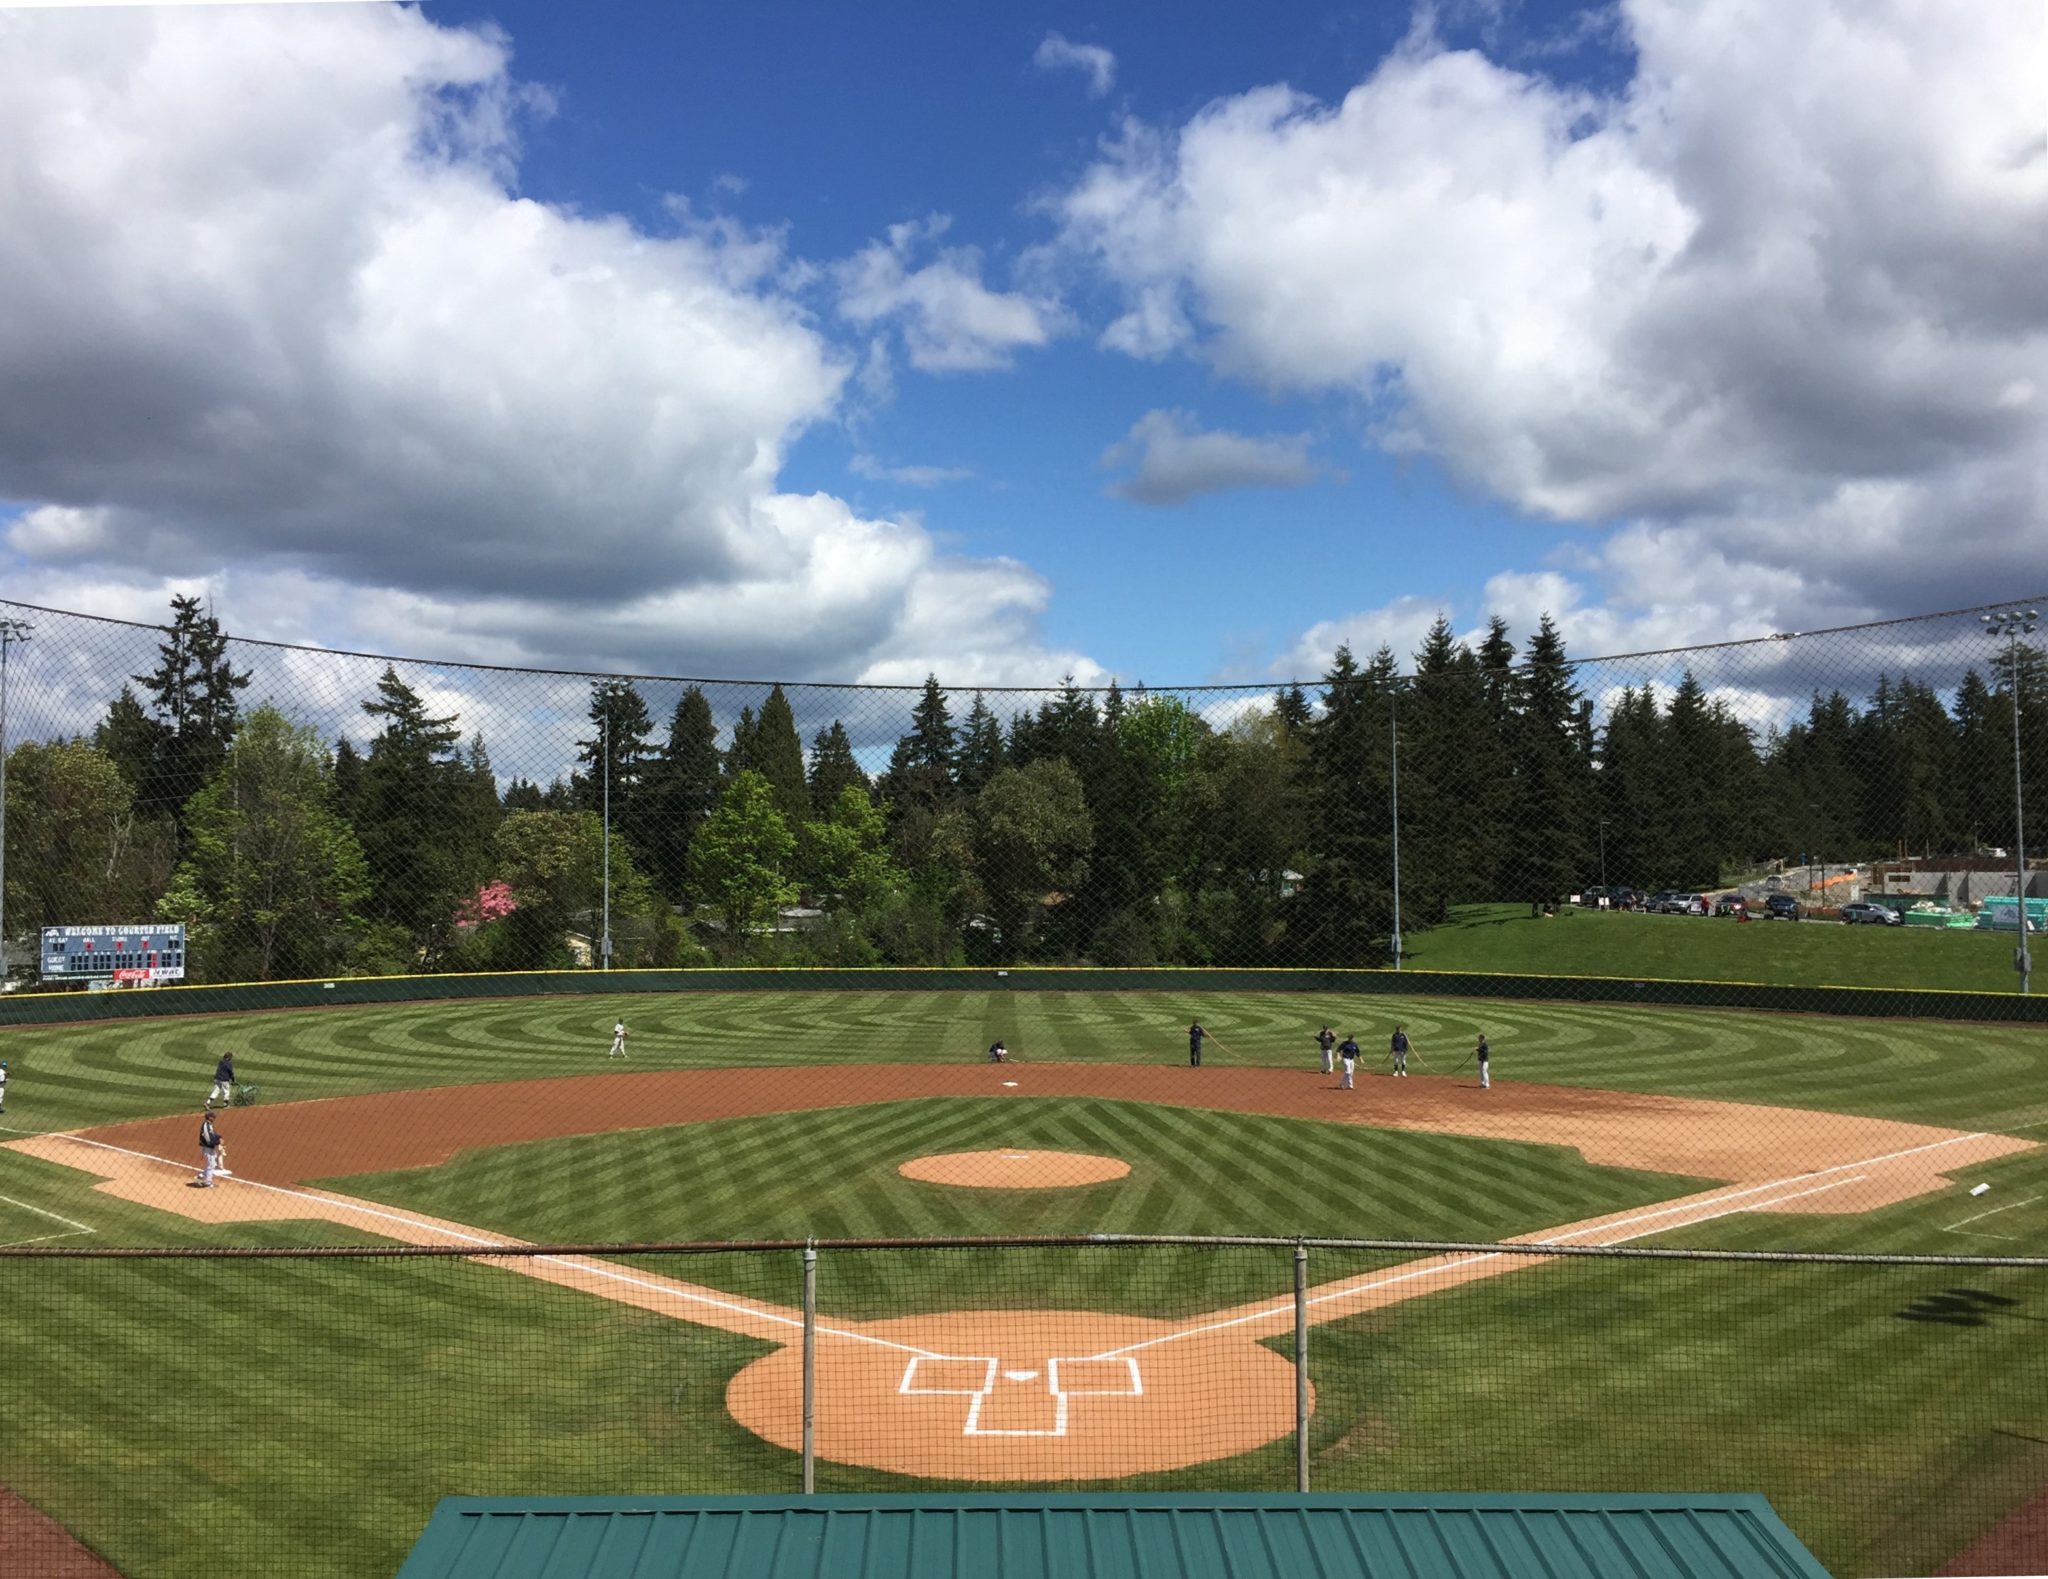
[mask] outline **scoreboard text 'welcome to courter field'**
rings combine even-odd
[[[185,978],[186,933],[184,924],[149,923],[134,925],[88,925],[49,927],[41,930],[41,973],[44,981],[110,982],[139,985]]]

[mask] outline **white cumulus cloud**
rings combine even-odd
[[[1619,15],[1634,74],[1612,95],[1595,95],[1436,41],[1425,25],[1336,104],[1270,86],[1214,102],[1180,125],[1130,124],[1056,201],[1063,244],[1119,293],[1101,342],[1135,356],[1191,355],[1257,385],[1363,405],[1376,443],[1426,455],[1530,517],[1616,528],[1577,568],[1581,596],[1687,632],[1810,624],[1815,605],[1851,616],[1969,601],[2036,579],[2048,545],[2039,470],[2048,430],[2038,374],[2048,362],[2048,273],[2039,264],[2048,222],[2048,144],[2039,110],[2048,39],[2035,7],[2012,0],[1955,8],[1882,0],[1795,5],[1625,0]]]
[[[990,290],[982,281],[980,253],[969,247],[937,248],[930,262],[913,262],[950,227],[947,218],[936,215],[924,221],[889,227],[886,241],[876,241],[836,267],[839,313],[849,321],[863,327],[886,322],[899,326],[910,363],[932,372],[985,371],[1010,367],[1016,352],[1048,345],[1064,319],[1057,303],[1038,296]]]
[[[957,638],[989,665],[1069,662],[1037,645],[1041,579],[1010,560],[953,564],[913,519],[867,519],[837,499],[782,491],[782,459],[799,434],[845,414],[853,368],[797,296],[807,277],[778,237],[672,204],[663,230],[520,196],[521,129],[548,105],[510,75],[507,40],[494,31],[440,27],[415,7],[42,10],[0,17],[0,101],[30,134],[0,140],[0,500],[0,570],[11,598],[161,621],[171,592],[206,589],[230,631],[438,656],[660,670],[843,675]],[[981,289],[957,251],[920,270],[897,267],[897,307],[917,355],[962,366],[1044,338],[1040,309]],[[939,606],[969,579],[983,621],[961,633]]]

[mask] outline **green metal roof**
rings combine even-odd
[[[1829,1579],[1761,1495],[1285,1495],[1163,1494],[443,1499],[397,1579],[1027,1579],[1555,1579]]]

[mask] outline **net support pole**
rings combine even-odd
[[[1307,1268],[1308,1252],[1305,1244],[1297,1243],[1294,1250],[1294,1306],[1295,1320],[1294,1343],[1296,1439],[1296,1491],[1303,1494],[1309,1491],[1309,1450],[1308,1441],[1309,1385],[1307,1365],[1308,1326],[1307,1319]]]
[[[816,1294],[816,1268],[817,1254],[814,1246],[806,1245],[803,1255],[802,1303],[802,1493],[807,1496],[815,1493]]]

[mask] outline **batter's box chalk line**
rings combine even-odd
[[[998,1356],[914,1355],[907,1363],[897,1392],[903,1396],[958,1396],[970,1399],[963,1426],[964,1436],[1008,1436],[1063,1437],[1069,1433],[1069,1399],[1076,1397],[1136,1398],[1145,1395],[1142,1377],[1136,1357],[1051,1357],[1041,1366],[1005,1366]],[[1025,1428],[982,1425],[983,1409],[1001,1381],[1024,1386],[1043,1380],[1045,1398],[1052,1402],[1051,1424]]]

